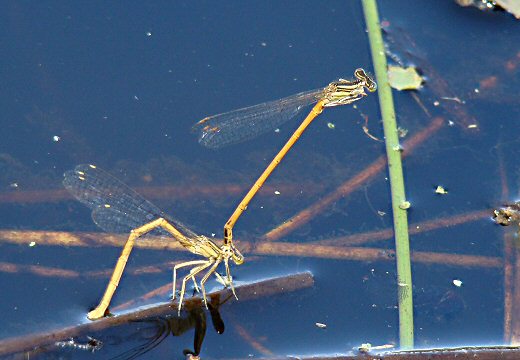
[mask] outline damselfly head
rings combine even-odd
[[[323,91],[322,98],[326,98],[328,102],[324,104],[324,107],[330,107],[349,104],[354,102],[366,96],[365,88],[370,92],[376,91],[377,85],[373,79],[361,68],[357,68],[354,73],[355,79],[351,80],[339,79],[336,81],[329,84]]]
[[[377,85],[370,75],[369,75],[361,68],[357,68],[354,73],[355,77],[363,83],[363,86],[367,88],[369,92],[375,92],[377,89]]]

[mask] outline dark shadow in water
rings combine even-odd
[[[209,312],[214,329],[219,335],[224,332],[225,326],[219,311],[219,307],[228,300],[230,296],[220,303],[220,295],[214,294],[208,304],[208,312],[201,305],[186,310],[180,318],[176,313],[160,316],[156,316],[131,322],[93,334],[79,336],[65,341],[59,341],[50,346],[43,347],[30,352],[19,353],[7,358],[10,359],[69,359],[98,358],[116,360],[136,359],[158,347],[169,335],[180,336],[193,329],[193,348],[182,350],[183,358],[191,355],[196,357],[200,354],[207,328],[207,313]],[[129,349],[118,353],[121,348],[130,347]]]

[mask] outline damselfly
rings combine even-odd
[[[365,87],[370,92],[376,91],[377,86],[374,80],[362,69],[358,68],[354,73],[355,79],[351,80],[340,79],[331,83],[325,88],[300,93],[284,98],[204,118],[193,126],[193,130],[198,133],[199,142],[208,148],[216,148],[244,141],[269,131],[273,129],[297,115],[302,109],[312,104],[316,103],[310,112],[287,142],[264,171],[236,208],[224,227],[224,244],[232,244],[232,231],[236,222],[260,188],[308,126],[326,107],[331,107],[350,104],[366,96]]]
[[[199,283],[203,298],[207,307],[205,284],[208,279],[213,273],[234,291],[229,265],[230,258],[237,265],[243,264],[244,259],[241,253],[230,242],[219,246],[206,236],[198,235],[180,222],[164,214],[161,210],[123,183],[108,173],[93,165],[78,165],[74,170],[65,172],[63,183],[66,189],[80,201],[92,209],[92,217],[94,222],[105,231],[130,233],[128,239],[117,262],[104,294],[98,306],[87,315],[89,319],[94,320],[104,316],[121,278],[126,264],[136,240],[147,233],[172,237],[188,250],[193,253],[206,259],[189,261],[175,265],[173,271],[173,298],[175,298],[177,270],[184,267],[192,267],[188,275],[183,278],[179,298],[178,311],[180,312],[185,291],[187,280],[192,279],[198,292],[196,276],[206,270]],[[220,263],[224,263],[226,274],[225,280],[215,271]]]

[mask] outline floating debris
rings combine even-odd
[[[410,67],[404,68],[397,66],[388,66],[388,79],[391,87],[397,90],[415,90],[421,87],[421,85],[424,81],[422,77],[419,75],[414,67]]]
[[[398,136],[399,138],[403,138],[407,136],[408,132],[409,132],[408,129],[404,128],[400,126],[398,126],[397,130]]]
[[[436,195],[437,194],[444,195],[448,194],[447,188],[446,190],[443,186],[439,185],[438,185],[435,190]]]
[[[102,348],[104,343],[94,338],[87,336],[87,340],[84,342],[79,342],[72,338],[66,341],[59,341],[55,342],[55,346],[62,348],[68,348],[85,351],[94,352]]]
[[[367,353],[371,350],[372,346],[370,343],[363,343],[356,349],[361,353]]]
[[[493,216],[495,222],[503,226],[508,226],[514,223],[520,224],[520,203],[515,203],[513,204],[507,205],[494,211]]]
[[[354,348],[354,350],[356,350],[360,352],[361,353],[366,354],[372,351],[384,350],[393,348],[396,346],[393,344],[387,344],[375,346],[373,346],[369,343],[362,343],[358,348]]]
[[[408,201],[403,201],[400,205],[399,203],[399,208],[403,210],[406,210],[410,208],[411,207],[411,203]]]
[[[315,323],[316,327],[317,327],[321,329],[326,329],[327,325],[323,323],[317,322]]]
[[[452,283],[453,283],[453,285],[457,287],[461,287],[463,283],[460,279],[454,279]]]

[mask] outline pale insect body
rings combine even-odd
[[[199,282],[205,302],[206,294],[204,284],[213,273],[220,277],[215,271],[220,263],[224,263],[226,271],[226,278],[224,282],[231,287],[234,293],[229,266],[229,259],[238,264],[243,263],[243,257],[233,244],[216,245],[213,241],[202,235],[198,235],[180,222],[164,214],[161,210],[117,179],[108,173],[93,165],[78,165],[75,169],[64,174],[63,184],[78,200],[92,209],[92,217],[95,223],[104,230],[110,232],[125,232],[130,234],[116,265],[114,272],[103,297],[98,307],[89,313],[88,317],[93,320],[104,316],[124,270],[127,261],[136,239],[148,233],[156,235],[173,237],[189,251],[206,258],[177,264],[173,270],[173,297],[175,297],[177,270],[183,267],[193,267],[182,282],[178,309],[180,313],[185,292],[186,281],[192,279],[198,291],[196,276],[204,270],[208,270]]]
[[[267,179],[314,119],[318,117],[325,108],[350,104],[367,96],[366,89],[370,92],[376,91],[378,85],[363,69],[359,68],[354,71],[354,79],[350,80],[340,79],[331,83],[323,89],[307,91],[284,98],[232,111],[207,117],[198,122],[193,126],[193,130],[199,133],[199,142],[206,147],[217,148],[250,139],[273,129],[296,115],[302,108],[315,103],[309,113],[257,180],[241,201],[224,226],[224,244],[233,244],[233,228],[238,219],[246,209],[249,203]]]
[[[192,131],[198,134],[198,141],[206,147],[215,149],[246,141],[266,133],[275,129],[296,116],[303,109],[326,98],[327,102],[323,107],[328,107],[348,104],[366,95],[363,90],[364,86],[371,92],[375,91],[377,84],[361,69],[356,69],[355,74],[357,80],[353,81],[342,79],[330,83],[327,87],[298,93],[287,97],[207,117],[199,121],[193,126]]]
[[[293,117],[304,107],[316,103],[310,112],[245,196],[224,226],[224,244],[219,246],[205,236],[198,235],[179,222],[167,216],[155,206],[109,174],[92,165],[80,165],[73,171],[65,172],[64,185],[76,198],[91,208],[93,219],[97,225],[108,231],[131,231],[117,263],[104,295],[97,308],[89,313],[89,319],[96,319],[104,316],[124,270],[127,261],[136,239],[148,233],[172,236],[191,252],[207,258],[203,260],[195,260],[179,264],[174,267],[173,284],[173,293],[175,297],[176,277],[177,268],[192,266],[188,275],[183,279],[180,292],[179,311],[180,313],[187,280],[192,279],[198,289],[195,276],[205,270],[205,274],[199,282],[206,303],[205,283],[209,277],[213,273],[234,291],[229,266],[230,259],[238,265],[244,262],[243,256],[233,245],[233,227],[259,189],[312,121],[327,107],[350,104],[366,96],[365,88],[371,92],[376,91],[377,85],[361,68],[354,71],[355,80],[340,79],[331,83],[323,89],[304,92],[285,98],[208,117],[196,123],[193,129],[199,133],[199,142],[208,147],[219,147],[249,139],[270,130]],[[216,273],[216,268],[222,261],[225,265],[226,273],[225,280]]]

